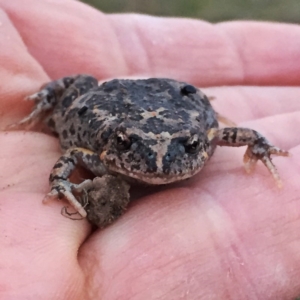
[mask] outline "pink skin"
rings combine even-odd
[[[292,158],[274,158],[285,186],[279,191],[265,167],[260,162],[252,175],[246,175],[242,165],[243,149],[223,148],[217,151],[205,169],[191,180],[159,191],[132,203],[124,216],[107,229],[92,231],[87,221],[73,221],[61,216],[62,202],[54,201],[44,206],[41,201],[48,190],[48,174],[60,154],[57,139],[41,133],[23,132],[0,132],[0,139],[0,299],[101,299],[105,300],[174,299],[293,299],[300,294],[300,190],[299,177],[300,133],[300,52],[300,27],[295,25],[249,22],[230,22],[213,25],[202,21],[158,18],[138,15],[105,15],[81,3],[68,0],[0,0],[1,16],[0,38],[1,84],[0,95],[1,127],[19,120],[29,112],[31,105],[22,101],[23,97],[36,91],[42,83],[55,78],[80,72],[92,73],[102,80],[108,77],[135,76],[165,76],[187,81],[202,87],[209,87],[206,92],[217,97],[213,104],[223,114],[240,125],[253,128],[265,135],[275,144],[291,152]],[[238,87],[217,87],[225,85],[238,85]]]

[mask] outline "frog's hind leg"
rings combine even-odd
[[[25,100],[34,102],[34,106],[32,112],[27,116],[17,123],[10,125],[7,129],[30,129],[36,125],[39,122],[44,119],[45,115],[49,113],[55,106],[58,100],[66,89],[74,82],[74,77],[66,77],[61,79],[47,83],[41,87],[40,91],[29,96],[25,98]]]
[[[228,126],[232,127],[236,127],[236,124],[232,121],[226,117],[221,114],[217,112],[216,111],[216,115],[218,122],[220,122]],[[206,96],[207,98],[210,102],[215,100],[217,98],[214,96]]]
[[[235,123],[226,117],[218,113],[216,113],[218,122],[220,122],[228,126],[232,127],[236,127],[236,123]]]
[[[248,147],[244,156],[244,160],[245,168],[247,172],[251,172],[254,168],[258,160],[261,160],[268,169],[277,183],[278,187],[282,186],[281,180],[278,172],[276,168],[271,159],[271,155],[285,156],[289,156],[288,151],[283,150],[273,145],[263,136],[256,131],[251,129],[245,128],[236,128],[232,127],[234,128],[211,129],[208,133],[209,138],[213,144],[214,143],[220,146],[232,146],[230,147],[248,146]]]
[[[216,98],[217,97],[213,96],[209,95],[211,96],[207,96],[207,98],[210,102],[215,100]]]
[[[64,99],[64,103],[70,103],[76,98],[91,88],[98,85],[97,79],[88,75],[77,75],[62,78],[58,80],[53,81],[46,84],[41,87],[40,91],[29,96],[25,98],[25,100],[34,102],[34,107],[31,113],[27,116],[17,123],[9,126],[8,129],[29,129],[33,128],[36,124],[44,119],[54,108],[60,101],[60,99]],[[72,90],[71,86],[75,87]]]

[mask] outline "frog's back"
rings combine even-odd
[[[70,102],[68,106],[63,105],[65,99],[62,99],[61,104],[55,108],[54,115],[56,119],[56,131],[59,135],[62,147],[66,149],[73,146],[81,147],[85,147],[95,151],[101,151],[114,131],[116,127],[123,123],[128,128],[136,128],[138,134],[140,131],[148,133],[152,132],[155,135],[167,132],[171,135],[179,131],[186,130],[194,130],[206,132],[209,128],[218,127],[216,115],[207,98],[201,91],[188,84],[169,79],[152,78],[143,80],[114,80],[106,82],[99,86],[91,89],[79,97]]]

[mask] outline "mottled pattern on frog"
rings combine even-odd
[[[91,77],[80,77],[63,96],[63,100],[58,103],[49,122],[59,136],[62,148],[81,147],[89,149],[99,153],[106,150],[105,164],[112,171],[126,175],[130,172],[129,177],[134,177],[138,180],[152,183],[153,180],[142,180],[148,173],[150,177],[154,174],[163,184],[175,180],[175,176],[186,178],[191,176],[202,167],[207,159],[211,156],[214,149],[208,142],[206,133],[208,129],[218,127],[215,113],[205,95],[199,90],[184,90],[188,84],[169,79],[162,79],[154,78],[142,80],[112,80],[97,87],[97,81]],[[195,134],[201,142],[198,153],[188,153],[185,148],[188,141]],[[130,149],[120,150],[117,146],[117,135],[123,132],[131,141]]]

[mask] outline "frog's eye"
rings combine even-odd
[[[125,134],[121,132],[119,132],[118,134],[117,132],[116,139],[116,145],[119,150],[125,150],[129,149],[131,145],[131,141],[126,134]]]
[[[200,141],[198,136],[197,135],[193,135],[186,143],[185,145],[185,149],[186,153],[194,154],[198,152],[200,147]]]

